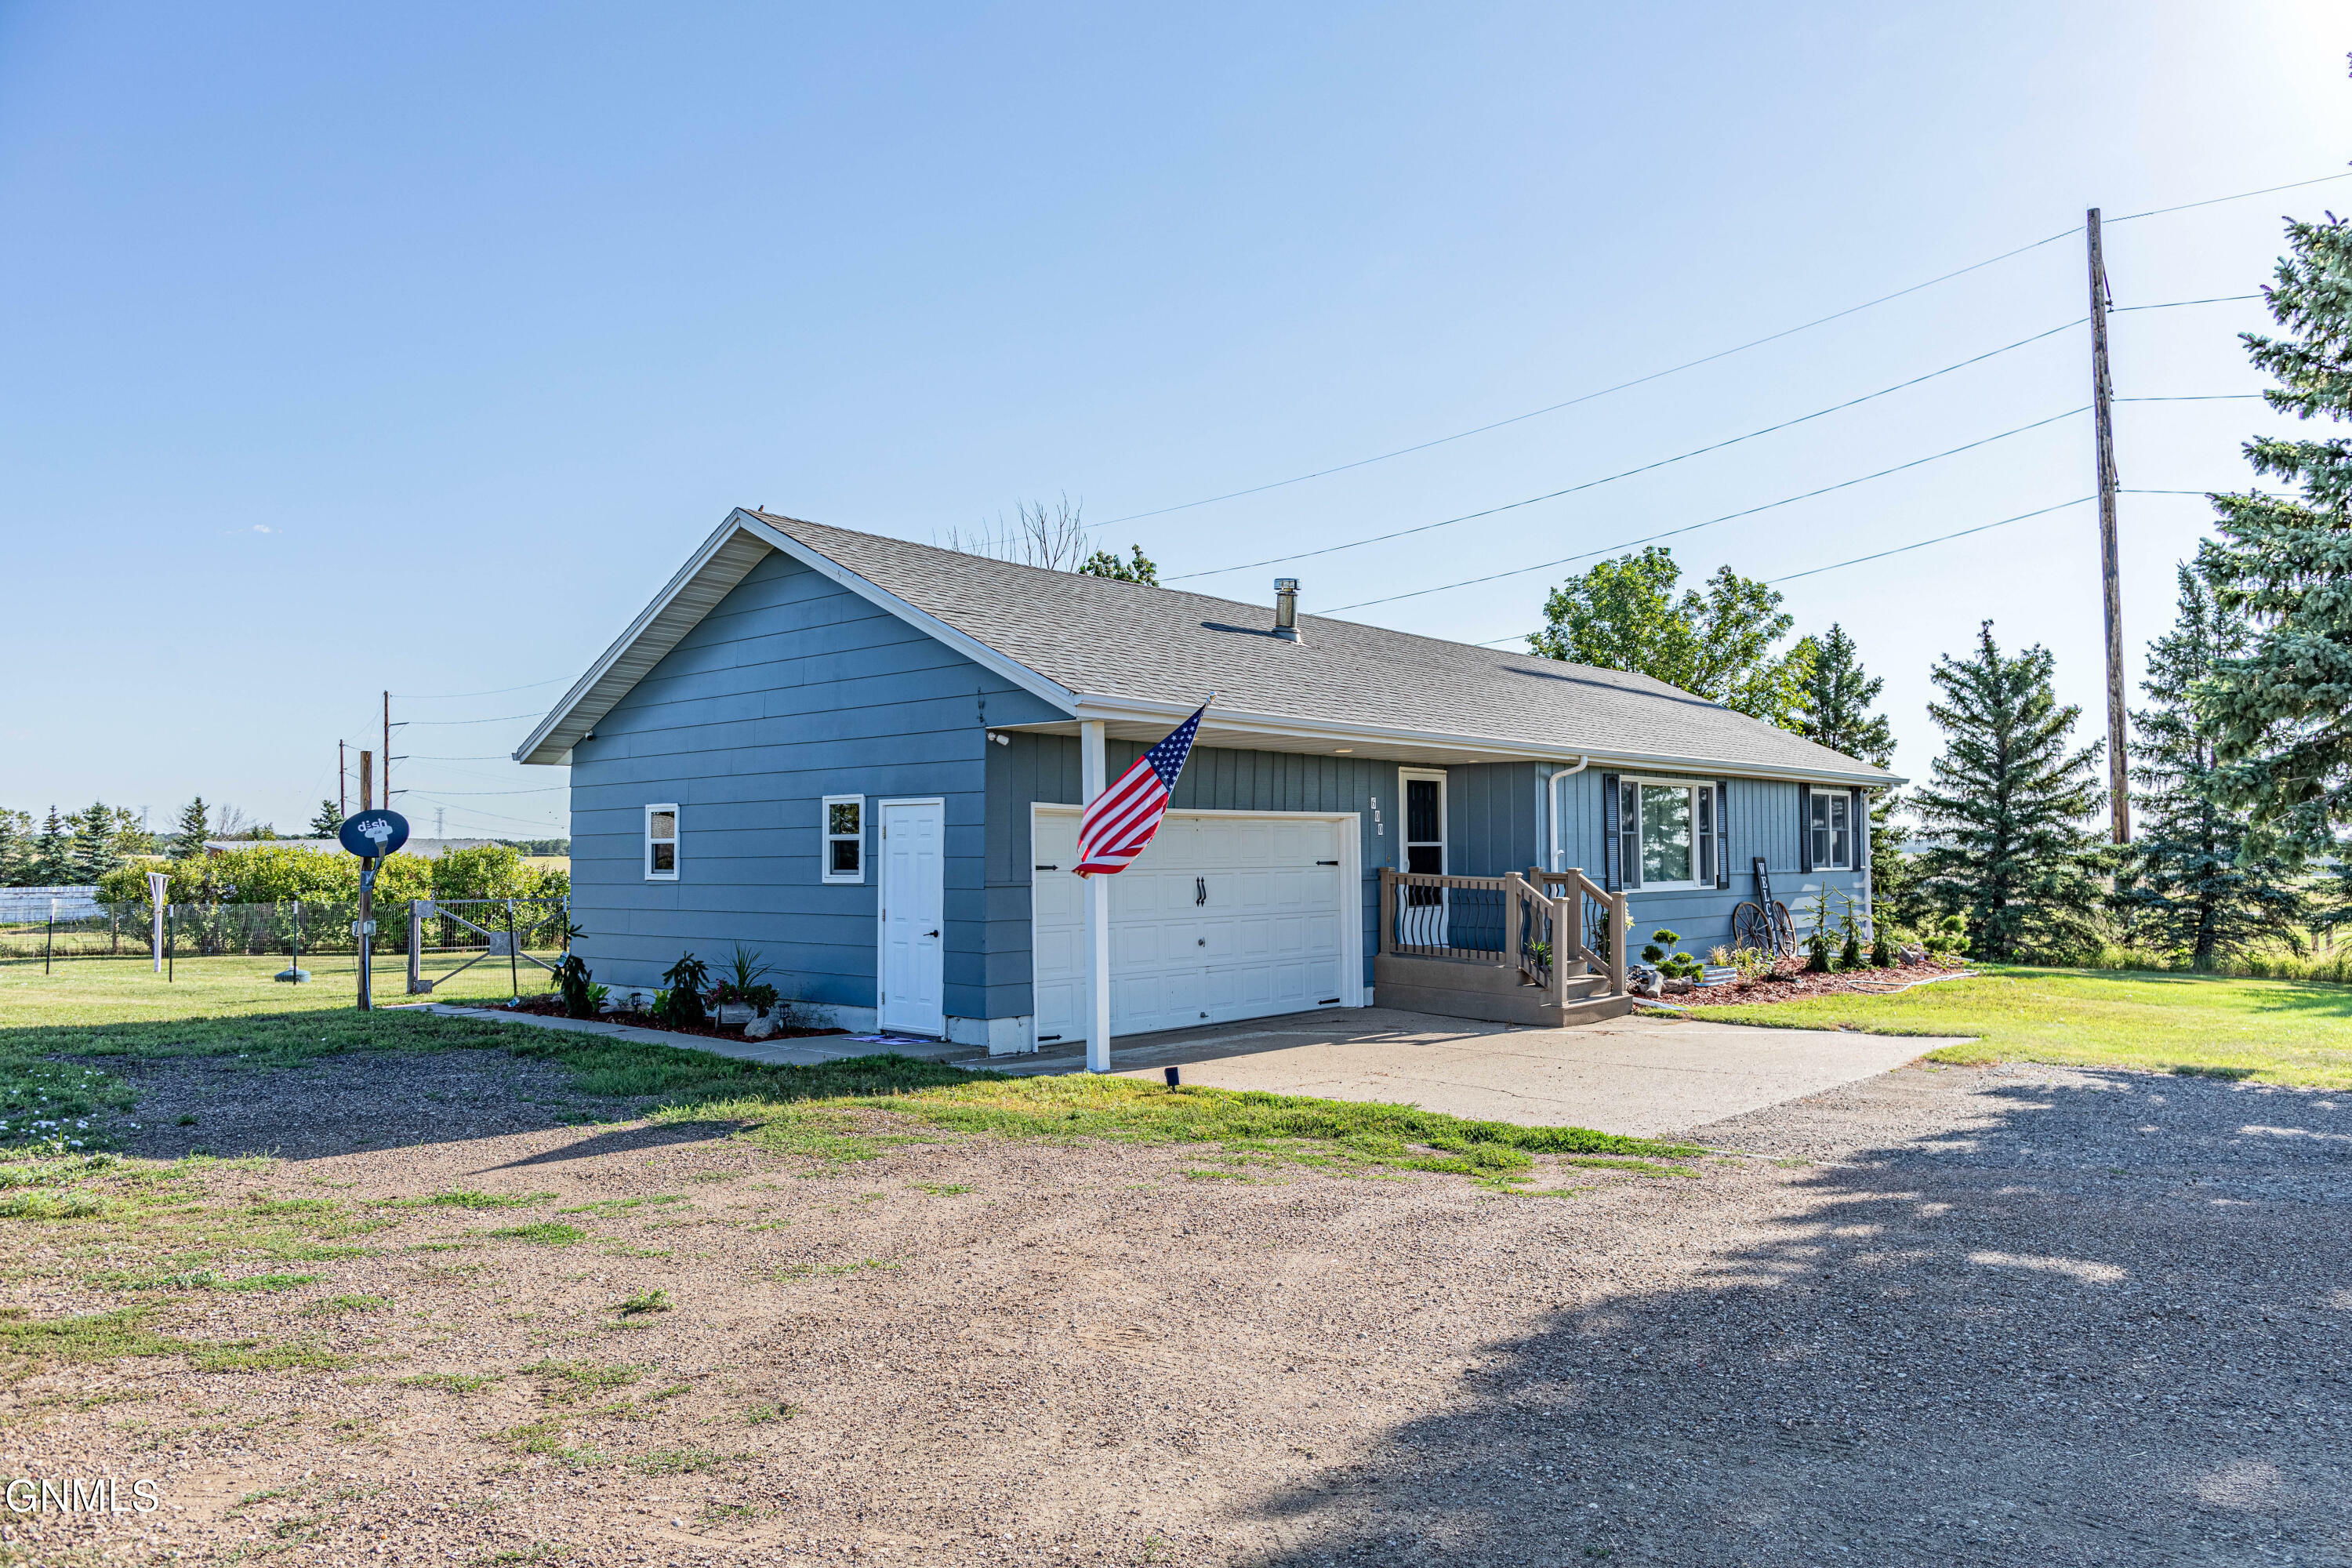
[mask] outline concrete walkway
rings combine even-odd
[[[1116,1041],[1111,1067],[1124,1076],[1155,1079],[1175,1065],[1186,1084],[1408,1104],[1460,1116],[1531,1125],[1575,1125],[1642,1137],[1674,1133],[1839,1087],[1893,1069],[1952,1040],[1740,1026],[1639,1016],[1565,1029],[1524,1028],[1377,1008],[1319,1012]],[[1018,1074],[1082,1069],[1080,1051],[992,1060],[985,1065]]]

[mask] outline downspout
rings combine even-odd
[[[1557,787],[1559,781],[1585,771],[1591,762],[1590,753],[1580,754],[1575,766],[1556,771],[1547,778],[1544,804],[1545,818],[1545,844],[1549,858],[1555,862],[1547,868],[1555,871],[1565,869],[1559,862],[1562,858],[1557,840],[1560,814]]]

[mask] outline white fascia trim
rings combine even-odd
[[[809,567],[1065,712],[1075,711],[1076,694],[881,588],[740,507],[729,515],[640,615],[566,694],[512,754],[518,763],[568,763],[570,749],[542,756],[536,754],[586,699],[607,672],[645,636],[652,624],[738,534],[745,534]]]
[[[551,732],[572,715],[606,672],[644,636],[651,624],[707,566],[735,533],[732,518],[722,522],[597,661],[575,682],[511,755],[517,763],[551,763],[569,760],[569,746],[560,758],[534,756]]]
[[[1244,713],[1213,705],[1203,726],[1213,730],[1293,739],[1382,742],[1491,755],[1500,752],[1523,760],[1577,764],[1573,772],[1591,764],[1615,769],[1652,769],[1878,788],[1897,786],[1908,781],[1895,775],[1854,773],[1661,754],[1612,753],[1571,747],[1546,748],[1502,739]],[[1192,709],[1181,703],[1080,693],[1076,699],[1076,718],[1110,721],[1168,721],[1188,717]]]
[[[1075,715],[1077,700],[1076,693],[848,570],[810,546],[740,508],[727,521],[759,539],[1051,705]]]

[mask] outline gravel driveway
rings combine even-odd
[[[2352,1563],[2345,1503],[2352,1495],[2352,1097],[2106,1072],[1916,1067],[1712,1127],[1696,1178],[1554,1165],[1542,1179],[1573,1196],[1503,1195],[1452,1176],[1356,1181],[1194,1149],[1055,1146],[942,1135],[844,1164],[759,1152],[713,1128],[565,1127],[583,1104],[553,1077],[479,1054],[321,1064],[293,1079],[169,1065],[142,1071],[155,1136],[299,1152],[267,1170],[205,1172],[209,1204],[316,1194],[399,1222],[286,1294],[213,1292],[158,1310],[171,1332],[311,1342],[355,1358],[341,1372],[201,1373],[167,1358],[52,1368],[0,1394],[0,1468],[160,1477],[166,1512],[101,1527],[17,1521],[0,1532],[36,1563],[100,1544],[120,1561],[192,1563],[290,1550],[284,1563]],[[61,1229],[10,1221],[4,1300],[37,1319],[115,1306]],[[548,1198],[491,1215],[370,1205],[457,1187]],[[555,1247],[489,1234],[564,1210],[590,1239]],[[663,1289],[674,1310],[623,1318],[619,1298]],[[388,1308],[334,1316],[330,1296],[377,1293]],[[557,1367],[623,1369],[594,1394]]]

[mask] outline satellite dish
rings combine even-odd
[[[352,816],[341,824],[338,836],[341,845],[356,857],[381,858],[397,852],[410,837],[409,825],[403,816],[386,809],[372,809]]]

